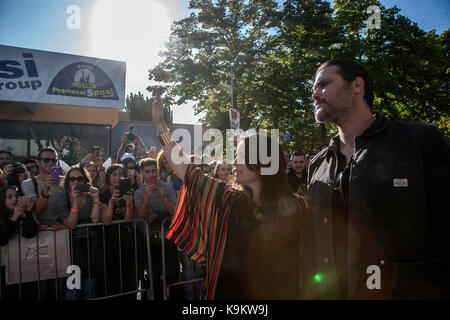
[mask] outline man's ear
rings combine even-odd
[[[353,91],[357,94],[364,93],[364,87],[365,83],[363,78],[359,76],[355,78],[352,83],[352,87]]]

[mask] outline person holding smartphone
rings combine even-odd
[[[9,240],[20,227],[22,227],[22,236],[28,239],[34,237],[38,231],[38,225],[32,215],[32,211],[34,204],[32,197],[18,197],[18,191],[16,186],[9,186],[0,190],[0,246],[8,245],[7,244]],[[27,214],[27,219],[25,219],[25,214]]]
[[[167,217],[171,217],[174,211],[176,202],[176,193],[170,184],[159,180],[159,173],[157,167],[157,161],[152,158],[145,158],[140,161],[141,173],[144,181],[144,185],[135,191],[134,198],[137,209],[137,217],[140,219],[145,219],[148,223],[150,231],[160,231],[163,220]],[[155,295],[156,299],[161,299],[162,285],[160,276],[161,272],[161,239],[151,237],[152,268],[154,276]],[[177,252],[172,243],[167,242],[166,247],[166,275],[169,282],[175,282],[177,271],[176,265],[177,259]],[[145,230],[140,229],[141,233],[140,239],[145,239]],[[141,241],[143,249],[145,247],[145,242]]]
[[[54,169],[58,163],[58,159],[56,150],[50,147],[41,150],[38,155],[36,162],[39,168],[39,175],[33,178],[25,180],[21,183],[21,188],[24,196],[35,198],[35,213],[40,225],[41,230],[44,230],[50,226],[56,229],[61,228],[61,224],[57,221],[55,212],[48,209],[48,201],[52,192],[59,183],[58,180],[59,176]]]
[[[81,289],[67,289],[65,295],[66,300],[79,300],[82,295],[85,300],[97,297],[96,280],[100,273],[99,269],[102,264],[98,262],[98,253],[100,234],[96,227],[84,228],[76,228],[78,224],[99,223],[101,216],[101,210],[99,198],[99,190],[91,185],[90,177],[85,169],[77,167],[73,167],[65,174],[64,185],[58,189],[50,196],[49,203],[49,207],[56,212],[57,217],[67,228],[71,229],[72,250],[71,255],[72,259],[71,264],[79,266],[81,270],[82,281]],[[87,260],[88,254],[90,258],[90,267]]]
[[[6,246],[15,233],[21,232],[22,237],[28,239],[32,238],[37,234],[39,227],[33,215],[32,210],[34,203],[32,198],[18,196],[18,191],[16,186],[9,186],[0,190],[0,246]],[[1,281],[1,294],[2,300],[19,300],[19,284],[5,286],[4,281]],[[28,282],[21,285],[21,298],[25,300],[32,299],[36,299],[37,295],[37,282]],[[1,274],[1,279],[5,279],[5,269],[3,265],[0,270]]]
[[[100,195],[100,200],[102,208],[102,222],[108,227],[105,227],[105,247],[106,265],[107,269],[105,274],[107,286],[105,294],[110,295],[129,291],[136,290],[136,286],[134,238],[134,226],[130,223],[134,218],[134,207],[130,181],[127,177],[127,172],[124,166],[120,164],[113,164],[107,170],[105,176],[105,189]],[[114,224],[110,224],[115,220],[125,220],[126,223]],[[130,296],[123,296],[123,298],[130,298]]]

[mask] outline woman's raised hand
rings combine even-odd
[[[154,127],[158,130],[161,130],[164,126],[163,106],[162,104],[160,90],[158,87],[155,91],[155,96],[153,101],[152,116],[153,123]]]

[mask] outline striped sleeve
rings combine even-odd
[[[173,241],[179,248],[182,252],[192,259],[201,263],[205,263],[206,269],[206,299],[212,299],[213,298],[227,238],[228,223],[231,207],[236,197],[236,193],[232,191],[229,185],[217,179],[212,178],[190,164],[186,173],[185,179],[172,221],[168,232],[166,238]]]

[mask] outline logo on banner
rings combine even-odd
[[[118,100],[119,98],[116,90],[112,81],[103,70],[93,64],[87,63],[73,63],[60,71],[52,81],[47,91],[47,94],[77,97],[91,98],[107,100]]]

